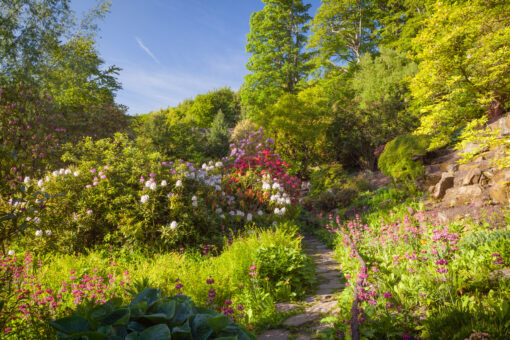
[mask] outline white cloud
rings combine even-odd
[[[141,39],[137,37],[134,37],[137,42],[142,49],[158,64],[160,64],[160,62],[150,50],[149,48],[145,46]]]

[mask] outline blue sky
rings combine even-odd
[[[99,53],[107,65],[115,65],[123,69],[118,78],[124,88],[117,95],[117,102],[129,106],[128,114],[136,114],[176,105],[183,100],[216,88],[230,86],[234,91],[239,88],[246,73],[245,66],[249,56],[245,53],[246,35],[249,31],[249,20],[251,13],[263,9],[262,0],[112,0],[111,11],[99,25],[100,29],[98,44]],[[73,0],[72,7],[79,14],[96,5],[96,0]],[[320,0],[312,0],[310,14],[314,13],[320,4]]]

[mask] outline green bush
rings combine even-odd
[[[315,281],[314,269],[311,260],[303,253],[298,249],[284,247],[280,246],[265,247],[257,250],[256,256],[260,277],[268,282],[267,287],[278,300],[287,300],[290,298],[295,298],[304,294],[307,288],[311,287]]]
[[[346,171],[343,168],[342,164],[336,163],[330,164],[324,164],[319,167],[319,169],[313,171],[310,176],[310,181],[311,185],[310,194],[313,195],[319,194],[333,187],[339,187],[346,181],[347,175]]]
[[[256,339],[254,335],[235,323],[227,316],[206,308],[195,306],[192,300],[184,295],[178,295],[171,297],[161,297],[161,291],[153,288],[147,288],[133,297],[132,301],[126,306],[121,306],[122,300],[115,298],[103,304],[83,309],[70,316],[51,322],[52,326],[58,330],[58,339],[126,339],[130,340],[143,339],[215,339],[219,338]]]
[[[413,180],[423,175],[424,173],[424,166],[419,162],[412,159],[416,156],[420,156],[425,154],[429,145],[429,141],[428,137],[421,135],[401,135],[386,144],[384,151],[381,155],[378,162],[379,167],[383,173],[391,177],[396,180]]]

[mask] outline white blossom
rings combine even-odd
[[[248,221],[252,221],[252,217],[253,217],[251,213],[248,213],[246,216],[246,220]]]
[[[74,174],[74,178],[75,177],[79,176],[79,171],[74,171],[73,176]]]
[[[223,163],[219,161],[215,163],[215,167],[223,167]]]
[[[67,175],[71,174],[73,172],[69,169],[66,169],[64,173]]]
[[[219,207],[214,211],[217,213],[222,213],[222,209],[223,208]]]
[[[167,182],[168,181],[164,180],[161,182],[161,186],[163,187],[167,186]]]
[[[274,189],[279,189],[280,188],[280,184],[278,183],[274,183],[272,187]]]
[[[38,187],[42,187],[44,184],[44,182],[41,178],[37,183]]]
[[[61,175],[65,174],[65,169],[61,168],[59,171],[60,176]]]
[[[43,233],[42,230],[38,230],[35,232],[35,236],[40,237],[44,234]]]
[[[279,208],[275,208],[274,212],[277,216],[278,215],[280,214],[280,209]]]
[[[263,214],[262,210],[258,210],[257,214],[260,216],[264,215]]]
[[[182,187],[182,181],[181,180],[177,180],[175,186],[176,187]]]
[[[28,184],[27,185],[29,184],[31,180],[30,177],[28,177],[28,176],[24,178],[24,184]]]
[[[149,187],[151,190],[156,190],[157,188],[157,184],[154,182],[149,182],[151,183]]]
[[[172,221],[170,225],[170,228],[173,230],[177,228],[178,227],[178,223],[176,221]]]
[[[149,195],[145,195],[141,196],[141,203],[147,203],[149,199]]]
[[[192,201],[197,201],[197,196],[194,195],[192,198]]]
[[[15,251],[13,250],[9,250],[8,253],[9,256],[13,256],[15,253]]]
[[[198,205],[197,201],[193,201],[192,204],[193,207],[197,207]]]
[[[55,178],[56,177],[59,175],[59,172],[57,171],[53,171],[52,174]]]
[[[39,217],[34,217],[33,222],[36,224],[40,224],[41,220]]]
[[[265,182],[263,182],[262,189],[263,190],[271,190],[271,185],[269,183]]]
[[[220,218],[225,219],[225,215],[223,213],[222,215],[221,213]]]
[[[170,193],[169,192],[167,196],[169,200],[170,199],[175,195],[175,194],[171,192]]]
[[[51,236],[52,235],[52,231],[50,230],[46,230],[45,232],[47,236]]]
[[[244,216],[245,215],[244,212],[243,212],[239,210],[237,210],[236,213],[238,216]]]

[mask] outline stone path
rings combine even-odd
[[[316,274],[318,281],[318,285],[314,295],[309,296],[302,301],[304,308],[302,313],[290,317],[281,324],[279,329],[275,329],[269,330],[259,335],[258,339],[273,340],[282,340],[291,339],[302,340],[311,339],[324,329],[332,325],[319,324],[320,319],[327,315],[331,315],[337,312],[335,294],[341,291],[345,286],[341,278],[341,274],[338,263],[333,258],[334,250],[329,250],[313,236],[305,236],[303,244],[305,252],[312,258],[316,265]],[[280,312],[289,312],[297,309],[301,305],[288,303],[280,303],[276,305],[276,310]]]

